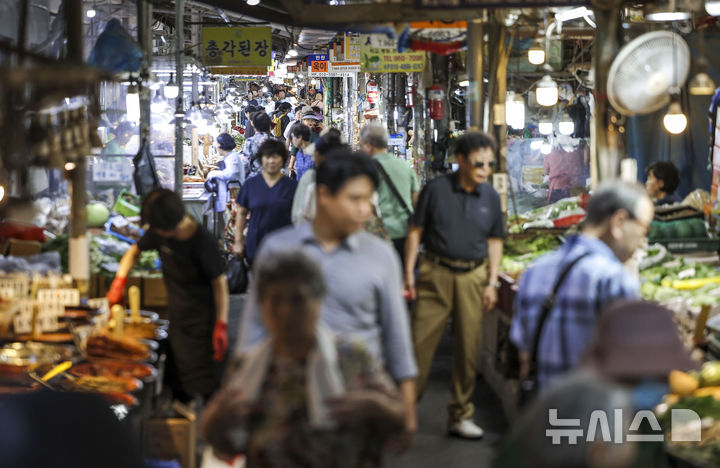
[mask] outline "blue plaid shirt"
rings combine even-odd
[[[538,388],[545,388],[553,379],[566,373],[577,365],[585,349],[593,337],[596,321],[601,310],[612,301],[623,298],[639,298],[640,281],[627,271],[607,245],[598,239],[581,234],[569,238],[566,243],[554,251],[536,260],[521,276],[515,304],[515,310],[509,337],[519,350],[531,353],[536,329],[542,304],[552,290],[562,269],[574,259],[587,251],[591,254],[578,262],[566,277],[557,294],[555,305],[545,323],[539,345],[537,361]]]

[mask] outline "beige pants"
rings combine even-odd
[[[487,283],[486,263],[467,273],[457,273],[426,260],[422,260],[419,267],[417,281],[417,300],[414,305],[412,316],[412,329],[415,355],[419,371],[417,383],[419,395],[423,392],[437,346],[445,328],[448,318],[452,316],[453,330],[453,359],[451,400],[448,408],[450,422],[471,418],[474,412],[472,398],[475,386],[477,361],[480,347],[482,318],[483,314],[482,299],[483,290]]]

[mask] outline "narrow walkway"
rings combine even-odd
[[[476,409],[475,421],[485,430],[485,437],[478,441],[470,441],[447,436],[446,423],[452,361],[451,340],[447,332],[440,343],[434,361],[428,386],[418,406],[419,429],[413,445],[409,451],[401,456],[388,458],[387,466],[393,468],[480,468],[489,467],[492,459],[494,447],[508,429],[500,401],[493,392],[481,378],[478,379],[474,398]]]

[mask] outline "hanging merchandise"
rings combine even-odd
[[[370,104],[376,104],[378,100],[379,94],[379,90],[378,86],[376,82],[371,80],[366,83],[366,90],[367,102]]]
[[[429,101],[429,105],[430,115],[431,119],[436,120],[441,120],[444,118],[445,108],[445,92],[443,87],[438,84],[433,84],[429,89],[428,97]]]
[[[154,159],[150,151],[149,145],[147,140],[143,139],[140,150],[133,159],[133,164],[135,168],[133,177],[137,194],[143,196],[160,187],[160,183],[155,166]]]
[[[111,73],[117,73],[126,71],[133,72],[139,70],[143,57],[142,50],[129,33],[125,30],[117,19],[113,18],[107,24],[104,30],[99,36],[92,50],[88,59],[88,64],[95,67],[101,68]]]
[[[411,108],[415,107],[414,97],[415,89],[415,85],[412,79],[409,77],[405,87],[405,108]]]

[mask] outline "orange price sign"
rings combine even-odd
[[[312,62],[311,63],[311,71],[314,73],[327,73],[328,71],[328,61],[314,61]]]

